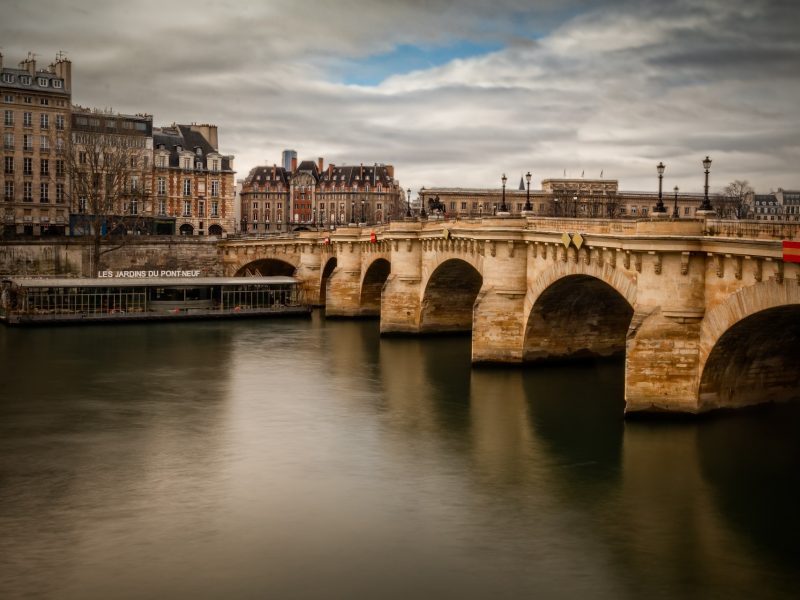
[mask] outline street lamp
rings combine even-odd
[[[529,170],[525,176],[527,184],[527,193],[526,198],[525,211],[532,211],[532,207],[530,201],[530,184],[532,175]]]
[[[365,202],[363,198],[361,201],[361,210],[360,223],[365,223],[365,214],[364,210],[365,206]]]
[[[679,189],[677,185],[674,188],[674,204],[673,215],[672,215],[675,219],[679,218],[678,201],[678,193]]]
[[[410,205],[411,190],[412,189],[408,188],[407,193],[407,205],[406,218],[411,218],[412,216]]]
[[[504,172],[501,179],[502,183],[502,201],[500,209],[500,213],[507,213],[508,211],[505,200],[505,191],[507,178]]]
[[[707,155],[706,157],[702,162],[705,172],[705,178],[704,199],[700,207],[696,212],[702,214],[707,214],[715,212],[709,200],[708,191],[708,184],[709,172],[712,161]]]
[[[350,218],[351,216],[350,222],[354,224],[356,224],[355,205],[354,200],[351,200],[351,213]]]
[[[421,219],[426,219],[428,215],[426,211],[425,210],[425,198],[421,195],[419,195],[420,205],[420,211],[419,215]]]
[[[663,202],[662,191],[662,185],[663,175],[665,168],[663,162],[659,162],[657,166],[658,177],[659,183],[659,192],[658,201],[654,211],[655,216],[666,216],[666,210],[665,206]]]

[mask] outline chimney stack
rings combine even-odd
[[[318,169],[321,174],[323,171],[323,157],[318,157]]]
[[[36,73],[36,62],[33,53],[29,52],[28,57],[24,60],[19,63],[19,68],[23,70],[27,70],[30,75],[35,77]]]
[[[297,157],[295,156],[294,155],[291,159],[291,172],[294,173],[297,169]]]

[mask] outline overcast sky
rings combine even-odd
[[[727,0],[593,1],[551,0],[393,0],[384,2],[365,0],[259,2],[184,0],[4,0],[0,13],[0,44],[6,65],[15,65],[32,50],[45,65],[62,49],[73,62],[73,103],[131,113],[153,113],[155,124],[210,122],[219,125],[220,151],[234,155],[239,178],[257,164],[279,163],[282,149],[295,149],[300,159],[324,157],[326,164],[393,163],[403,188],[426,186],[499,187],[503,171],[515,187],[522,173],[532,170],[535,186],[545,177],[575,176],[617,178],[625,190],[657,190],[656,163],[665,162],[665,189],[703,190],[702,158],[710,154],[712,192],[734,179],[748,179],[759,191],[800,186],[800,3]]]

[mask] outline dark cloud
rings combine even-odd
[[[654,166],[660,159],[668,163],[668,176],[683,189],[701,189],[699,161],[708,153],[714,160],[712,183],[747,178],[759,188],[798,187],[800,116],[795,99],[800,91],[800,43],[795,32],[800,10],[795,2],[749,2],[742,0],[665,0],[658,2],[426,0],[265,3],[125,1],[47,0],[5,3],[0,28],[6,65],[21,59],[32,49],[46,62],[59,50],[65,50],[73,61],[75,103],[153,114],[157,123],[208,121],[219,124],[222,150],[237,155],[236,165],[242,175],[255,164],[278,162],[282,148],[295,148],[303,158],[321,156],[332,162],[393,162],[403,185],[497,185],[499,174],[532,171],[540,178],[585,172],[620,178],[628,188],[650,189],[656,184]],[[363,88],[341,84],[346,69],[367,57],[392,51],[397,45],[447,45],[460,40],[503,45],[502,50],[411,73],[389,75],[381,85]]]

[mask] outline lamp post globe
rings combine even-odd
[[[503,214],[508,212],[505,199],[505,192],[507,177],[504,172],[501,179],[502,183],[502,200],[500,210]]]
[[[678,201],[678,195],[679,187],[675,185],[674,190],[674,205],[672,217],[676,219],[679,218]]]
[[[714,210],[710,202],[708,194],[709,184],[708,186],[710,166],[712,162],[708,155],[702,162],[705,173],[704,199],[698,211],[697,212],[701,214],[710,214],[714,212]]]
[[[527,187],[526,198],[525,211],[532,211],[532,206],[530,200],[530,184],[532,176],[530,171],[528,171],[525,176]]]
[[[667,211],[663,202],[662,190],[663,176],[665,170],[665,166],[662,161],[657,166],[658,179],[659,183],[658,192],[658,201],[656,206],[654,210],[654,216],[666,216]]]

